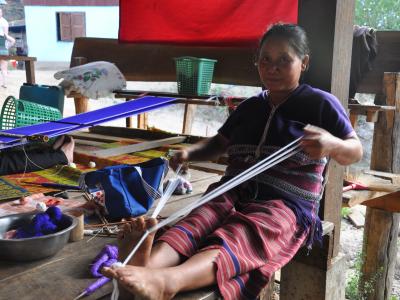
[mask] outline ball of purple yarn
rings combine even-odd
[[[118,254],[118,249],[116,246],[110,245],[106,245],[97,256],[96,256],[90,269],[91,270],[91,274],[95,277],[99,277],[103,276],[100,272],[103,267],[108,267],[112,265],[113,263],[117,262]]]
[[[56,232],[65,228],[70,224],[69,218],[63,215],[61,211],[58,207],[50,207],[43,213],[39,213],[34,216],[29,224],[23,226],[17,229],[16,236],[17,239],[24,238],[37,237]]]

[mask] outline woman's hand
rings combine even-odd
[[[327,131],[321,128],[312,125],[308,125],[304,127],[304,136],[300,143],[304,151],[313,159],[319,159],[326,156],[330,156],[332,151],[334,150],[340,140],[332,135]]]
[[[11,47],[15,44],[16,40],[14,38],[7,34],[6,37],[7,42],[8,40],[9,46],[10,47]]]
[[[363,151],[362,150],[362,146],[356,135],[355,135],[343,140],[334,136],[324,129],[311,125],[307,125],[304,129],[304,136],[300,143],[304,151],[313,159],[319,159],[326,156],[330,156],[339,163],[343,165],[347,165],[356,162],[361,159]]]
[[[169,163],[170,167],[175,170],[176,170],[179,165],[182,165],[182,169],[184,170],[187,169],[187,163],[189,160],[189,153],[187,150],[183,149],[184,150],[174,151],[174,152],[173,156],[170,158]]]

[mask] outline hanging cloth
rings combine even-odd
[[[119,40],[123,42],[150,43],[196,44],[204,46],[217,45],[241,46],[256,45],[260,37],[270,24],[278,22],[297,23],[298,0],[282,0],[278,1],[268,0],[205,0],[201,1],[185,0],[170,0],[166,1],[152,0],[120,0],[120,17]]]

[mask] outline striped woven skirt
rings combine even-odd
[[[302,245],[307,235],[307,232],[299,232],[296,222],[296,218],[292,210],[286,206],[282,200],[274,200],[250,202],[240,202],[238,194],[234,192],[228,192],[193,211],[186,217],[161,236],[158,240],[166,242],[179,253],[186,257],[190,257],[198,252],[213,249],[219,249],[219,253],[215,261],[217,272],[216,276],[219,290],[224,299],[255,299],[268,282],[275,271],[288,263]]]

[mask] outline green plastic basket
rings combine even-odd
[[[13,96],[9,96],[5,101],[2,108],[0,119],[0,124],[2,130],[41,123],[49,121],[57,120],[63,118],[59,110],[55,108],[47,106],[24,100],[14,98]]]
[[[174,58],[176,65],[176,73],[177,81],[178,93],[188,95],[207,95],[209,91],[213,77],[214,65],[218,60],[185,56],[181,57]]]

